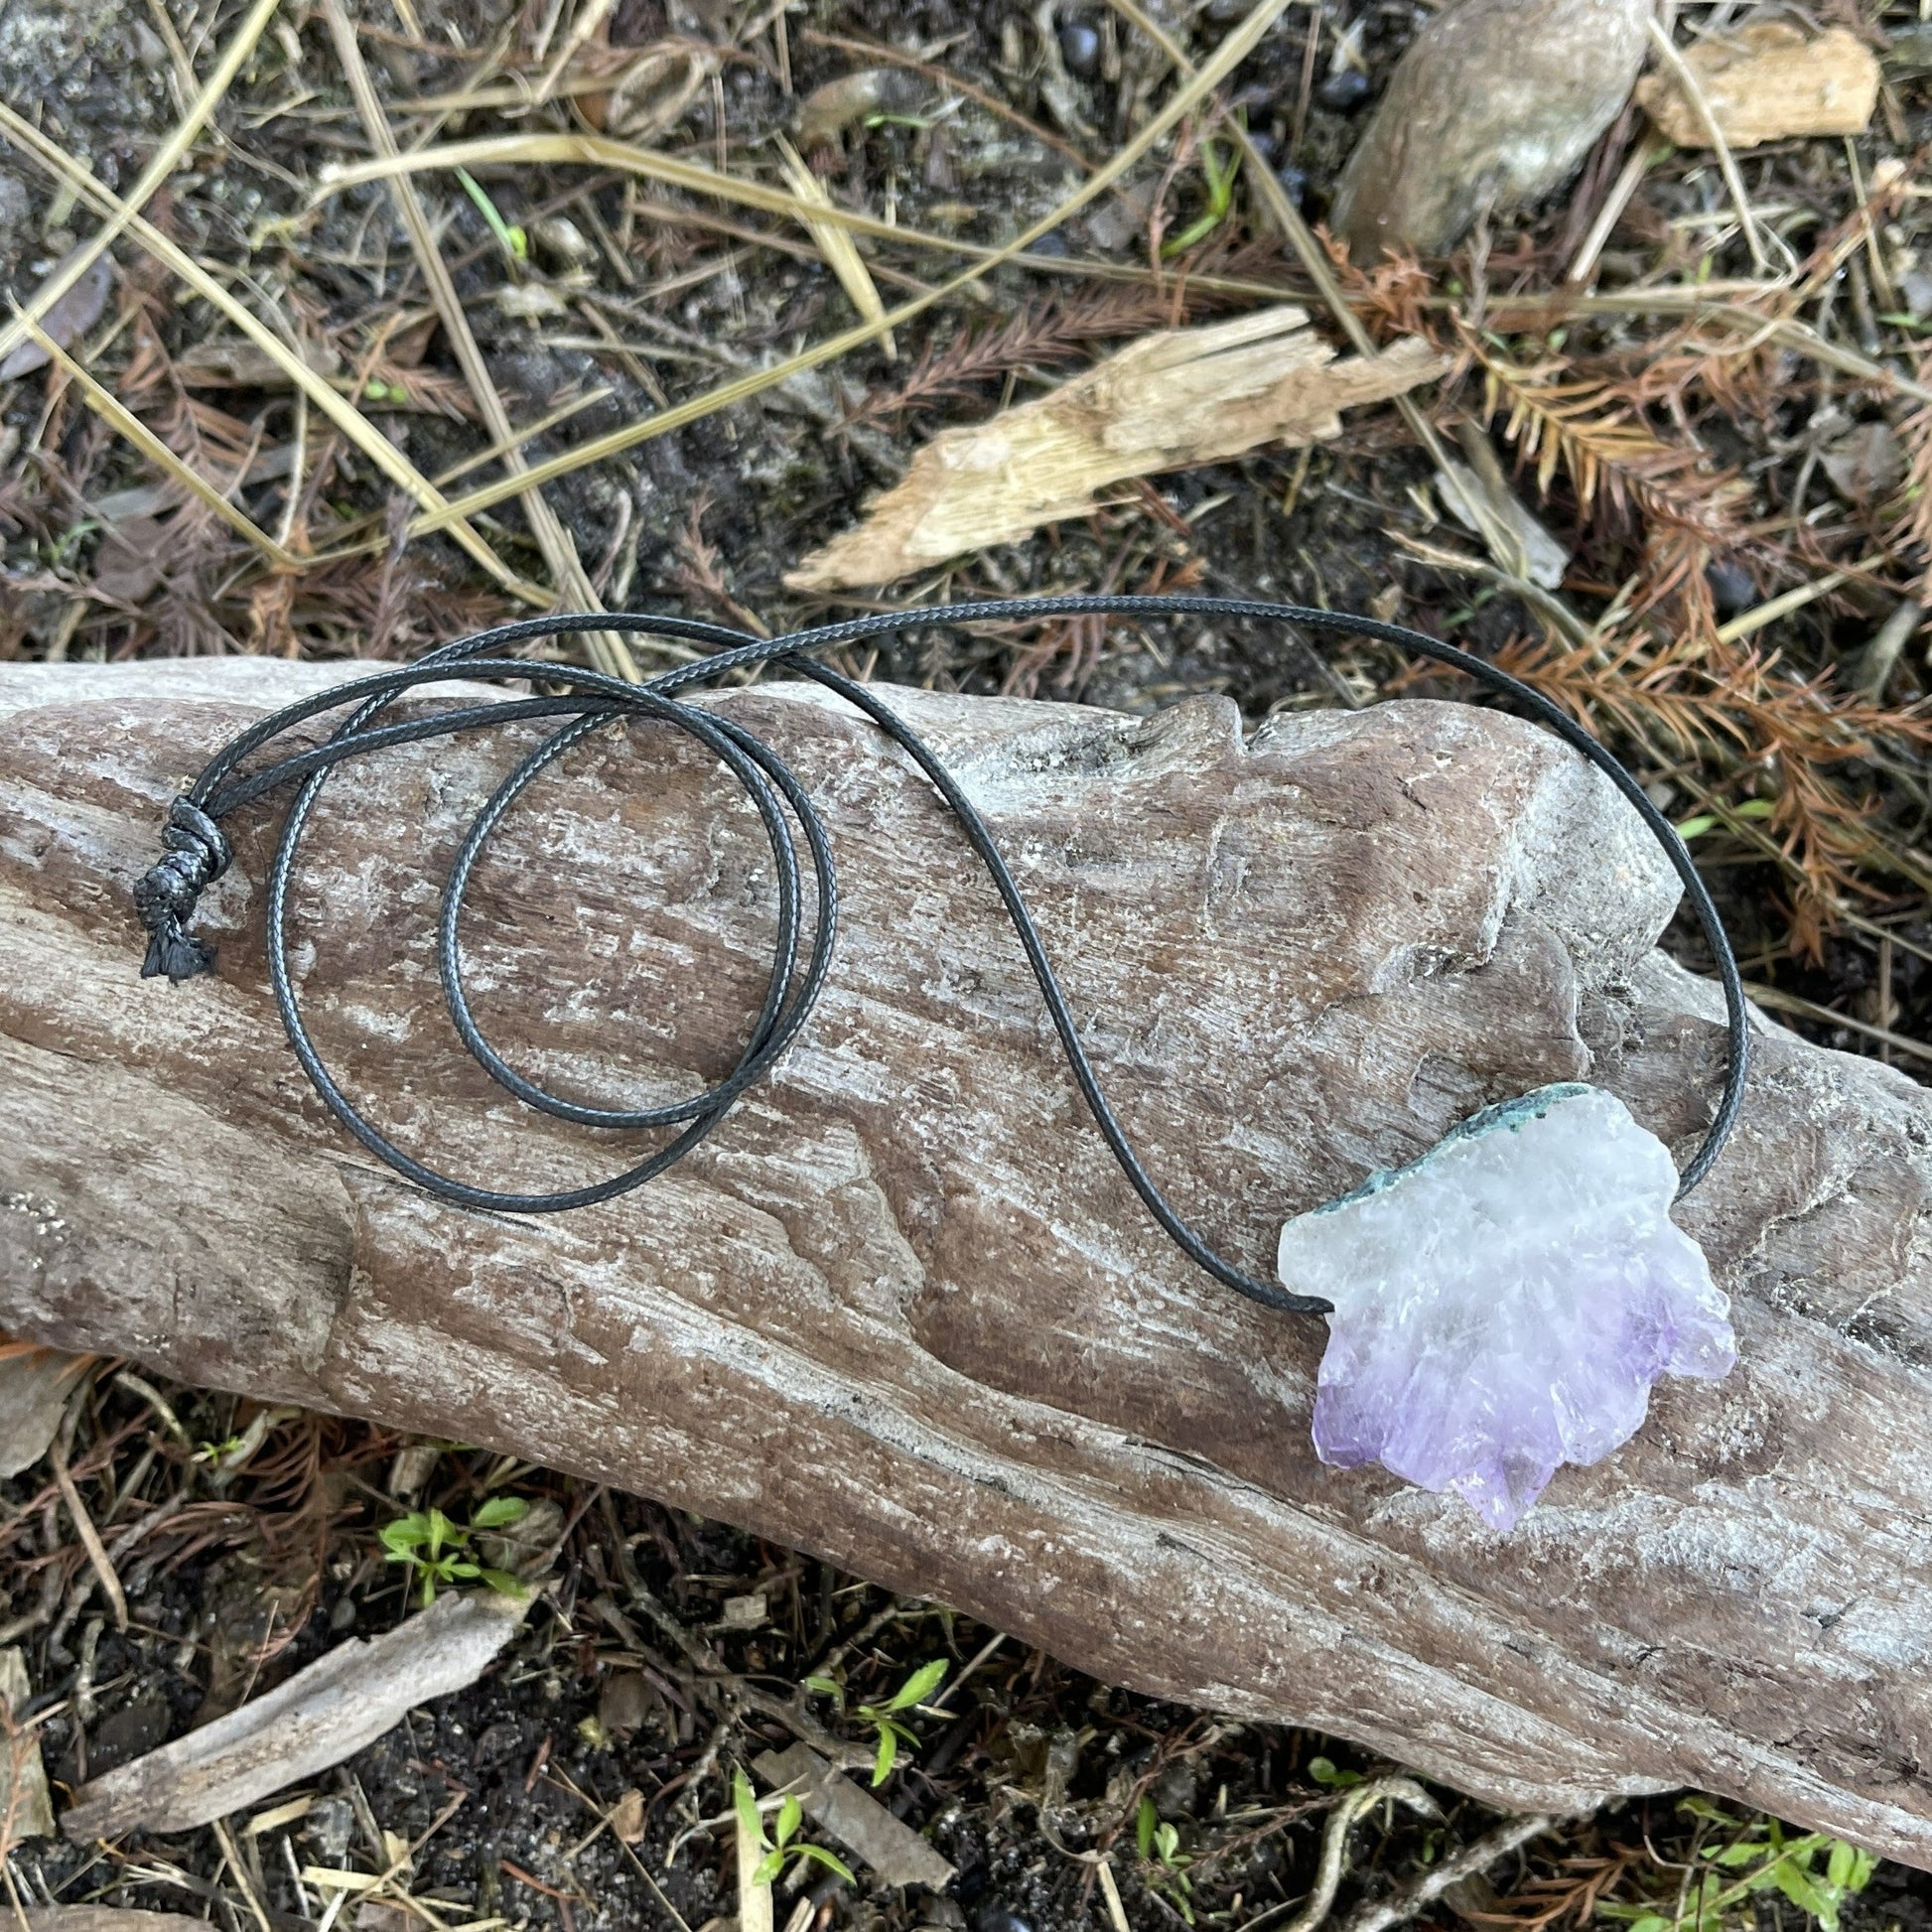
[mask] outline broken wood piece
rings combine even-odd
[[[23,1717],[32,1694],[23,1650],[18,1647],[0,1648],[0,1857],[23,1839],[53,1837],[55,1829],[49,1788],[36,1727]]]
[[[523,1619],[527,1602],[483,1591],[447,1594],[377,1639],[345,1642],[264,1695],[80,1788],[60,1824],[74,1842],[113,1838],[136,1828],[165,1833],[182,1832],[243,1810],[277,1791],[341,1763],[391,1728],[413,1707],[476,1682]]]
[[[537,1218],[473,1213],[416,1192],[346,1139],[294,1069],[267,979],[261,909],[280,809],[266,802],[228,822],[237,860],[202,900],[218,971],[178,988],[137,978],[144,938],[128,902],[181,777],[261,715],[360,668],[234,657],[0,668],[0,1286],[11,1331],[72,1351],[127,1353],[163,1375],[486,1447],[734,1522],[1152,1695],[1341,1735],[1507,1811],[1563,1811],[1689,1784],[1932,1867],[1932,1776],[1906,1746],[1932,1732],[1932,1096],[1898,1071],[1760,1023],[1747,1098],[1725,1159],[1677,1211],[1731,1299],[1741,1362],[1724,1383],[1665,1383],[1636,1439],[1594,1468],[1566,1468],[1513,1537],[1485,1532],[1458,1501],[1315,1462],[1308,1427],[1324,1326],[1253,1306],[1200,1274],[1150,1221],[1079,1101],[997,895],[917,771],[815,686],[766,681],[705,700],[773,747],[824,810],[841,865],[841,935],[824,998],[786,1056],[674,1173],[599,1208]],[[1108,1095],[1169,1198],[1240,1267],[1269,1270],[1283,1220],[1426,1150],[1474,1109],[1556,1079],[1590,1078],[1683,1157],[1702,1140],[1725,1057],[1722,1001],[1654,947],[1678,897],[1655,843],[1605,780],[1546,731],[1485,708],[1413,701],[1276,716],[1250,738],[1227,700],[1197,697],[1153,716],[881,687],[983,812],[1037,919]],[[724,1076],[763,996],[774,918],[769,847],[731,780],[674,735],[647,727],[588,739],[501,827],[475,878],[462,943],[486,1036],[526,1076],[607,1106]],[[509,1104],[455,1041],[434,965],[438,888],[472,816],[543,727],[528,723],[384,754],[324,796],[291,899],[297,980],[321,1049],[375,1120],[443,1170],[513,1185],[564,1185],[639,1159],[639,1138],[599,1136]]]
[[[40,1460],[52,1445],[73,1386],[91,1358],[76,1357],[32,1343],[0,1342],[0,1479],[11,1478]]]
[[[915,455],[905,479],[872,502],[860,524],[812,554],[784,580],[793,588],[819,590],[884,583],[986,545],[1017,541],[1044,523],[1091,513],[1114,486],[1136,478],[1220,461],[1269,445],[1311,443],[1339,435],[1341,410],[1394,397],[1443,372],[1448,362],[1420,339],[1404,340],[1379,355],[1335,360],[1335,350],[1309,329],[1306,310],[1280,307],[1219,324],[1147,336],[1042,397],[1001,412],[984,425],[943,431]]]
[[[1867,126],[1876,104],[1880,68],[1875,55],[1845,27],[1833,27],[1815,36],[1787,19],[1749,21],[1682,48],[1682,59],[1726,145],[1735,150],[1790,137],[1858,134]],[[1705,114],[1673,75],[1654,71],[1638,81],[1635,97],[1661,132],[1680,148],[1708,148],[1714,145]]]
[[[752,1767],[767,1785],[797,1797],[806,1815],[864,1863],[888,1886],[918,1885],[941,1892],[957,1874],[955,1867],[926,1840],[809,1746],[797,1741],[782,1752],[764,1752]]]

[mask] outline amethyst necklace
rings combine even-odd
[[[1170,1238],[1216,1281],[1274,1310],[1328,1318],[1311,1428],[1319,1457],[1342,1468],[1377,1461],[1425,1489],[1457,1494],[1495,1528],[1510,1528],[1563,1462],[1593,1463],[1629,1439],[1644,1420],[1652,1384],[1666,1374],[1722,1378],[1735,1359],[1726,1306],[1697,1245],[1671,1222],[1669,1206],[1708,1175],[1741,1108],[1748,1057],[1748,1007],[1719,911],[1675,829],[1615,757],[1546,697],[1478,657],[1404,626],[1295,606],[1187,597],[1075,596],[997,601],[881,614],[765,639],[707,622],[647,614],[555,615],[497,627],[288,707],[238,735],[171,806],[161,861],[136,885],[135,903],[150,940],[142,974],[180,981],[211,968],[212,951],[186,929],[200,893],[231,863],[220,820],[282,785],[297,784],[268,876],[266,930],[270,982],[293,1049],[311,1081],[350,1135],[409,1180],[460,1206],[535,1214],[589,1206],[639,1186],[690,1152],[781,1054],[806,1022],[830,972],[838,910],[837,876],[824,826],[803,786],[771,748],[736,723],[677,695],[745,667],[771,663],[828,687],[909,755],[953,813],[1001,895],[1089,1110],[1131,1184]],[[1726,1001],[1728,1061],[1707,1135],[1680,1176],[1667,1150],[1604,1089],[1555,1084],[1479,1112],[1414,1164],[1370,1174],[1352,1193],[1290,1220],[1280,1234],[1278,1286],[1234,1268],[1181,1219],[1144,1169],[1100,1087],[1031,914],[984,821],[938,758],[871,689],[816,661],[823,650],[930,625],[1083,616],[1209,619],[1367,634],[1457,669],[1512,700],[1606,773],[1663,847],[1705,933]],[[549,764],[594,731],[636,721],[658,721],[688,734],[719,759],[751,798],[766,831],[777,879],[778,930],[766,992],[734,1072],[696,1098],[648,1109],[598,1108],[544,1090],[510,1068],[483,1037],[465,995],[458,932],[471,875],[497,821]],[[441,902],[437,962],[452,1019],[467,1048],[502,1087],[538,1111],[593,1128],[675,1130],[668,1142],[620,1175],[565,1191],[530,1195],[483,1187],[431,1171],[388,1140],[352,1106],[319,1056],[300,1014],[288,958],[288,897],[303,832],[334,768],[377,750],[525,719],[561,721],[511,770],[473,821],[454,861]],[[711,654],[640,682],[508,654],[520,642],[599,630],[679,639]],[[451,680],[540,684],[543,691],[395,718],[391,708],[405,692]],[[346,706],[348,714],[327,741],[251,763],[293,728]],[[798,844],[814,875],[809,920]]]

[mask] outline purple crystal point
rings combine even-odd
[[[1330,1338],[1319,1368],[1312,1434],[1321,1460],[1344,1468],[1374,1461],[1428,1490],[1454,1492],[1498,1530],[1511,1529],[1563,1462],[1593,1463],[1629,1439],[1644,1421],[1651,1385],[1665,1374],[1722,1379],[1736,1359],[1726,1297],[1715,1287],[1701,1249],[1668,1218],[1679,1177],[1666,1148],[1603,1089],[1560,1083],[1475,1115],[1415,1164],[1376,1174],[1352,1194],[1289,1221],[1282,1233],[1278,1268],[1285,1286],[1331,1301]]]

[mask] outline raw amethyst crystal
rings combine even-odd
[[[1701,1249],[1668,1218],[1679,1178],[1667,1150],[1605,1090],[1559,1083],[1475,1115],[1415,1164],[1376,1174],[1352,1193],[1287,1223],[1278,1264],[1285,1286],[1334,1303],[1314,1407],[1313,1440],[1322,1461],[1345,1468],[1375,1461],[1426,1489],[1456,1493],[1495,1529],[1509,1530],[1565,1461],[1591,1464],[1628,1440],[1644,1421],[1651,1385],[1665,1374],[1721,1379],[1735,1362],[1726,1297],[1715,1287]]]

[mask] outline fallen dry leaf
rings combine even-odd
[[[75,1381],[93,1359],[28,1344],[9,1344],[0,1359],[0,1479],[12,1477],[41,1459],[51,1444]]]
[[[43,332],[63,348],[69,346],[96,323],[104,311],[113,278],[112,262],[104,255],[95,260],[77,282],[51,306],[40,322]],[[50,357],[42,345],[31,340],[19,344],[0,363],[0,380],[16,378],[45,367]]]
[[[645,1825],[645,1801],[641,1789],[629,1786],[620,1797],[609,1813],[611,1829],[621,1843],[633,1846],[642,1841]]]
[[[1836,27],[1814,37],[1787,20],[1756,20],[1684,48],[1683,57],[1726,144],[1733,149],[1796,136],[1851,135],[1863,131],[1875,107],[1879,75],[1877,58],[1846,29]],[[1655,71],[1639,80],[1635,96],[1661,132],[1679,147],[1708,148],[1714,145],[1704,116],[1672,75]]]
[[[0,1818],[7,1828],[0,1835],[0,1851],[24,1839],[52,1837],[55,1830],[49,1788],[36,1729],[22,1724],[11,1737],[0,1737]],[[31,1689],[23,1652],[17,1647],[0,1650],[0,1705],[5,1707],[9,1729],[14,1729],[14,1717],[30,1701]]]
[[[1820,464],[1839,492],[1854,504],[1864,505],[1890,495],[1905,479],[1909,461],[1903,443],[1885,422],[1877,421],[1858,426],[1833,442],[1821,455]]]
[[[1109,487],[1135,478],[1220,461],[1269,444],[1304,444],[1339,434],[1341,409],[1387,399],[1443,372],[1447,361],[1420,340],[1403,341],[1379,355],[1334,361],[1335,350],[1308,329],[1306,311],[1281,307],[1220,324],[1148,336],[1039,399],[1003,411],[983,426],[944,431],[917,453],[904,480],[872,503],[863,521],[811,555],[784,580],[793,588],[814,590],[879,584],[987,545],[1020,540],[1041,524],[1092,512]]]

